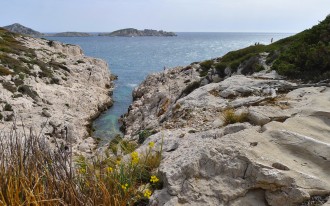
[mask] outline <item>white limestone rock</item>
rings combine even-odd
[[[79,153],[83,154],[88,151],[87,147],[94,147],[94,143],[91,141],[84,142],[85,138],[89,137],[88,129],[90,121],[98,115],[103,110],[112,104],[112,100],[109,94],[113,88],[112,78],[107,63],[102,60],[84,56],[80,47],[47,40],[29,37],[18,37],[17,40],[27,47],[33,49],[40,61],[46,63],[53,62],[61,67],[52,70],[52,78],[48,77],[42,77],[38,75],[24,75],[23,84],[25,87],[26,92],[21,94],[19,91],[14,94],[6,89],[0,84],[1,93],[0,98],[12,105],[14,118],[9,121],[0,120],[0,131],[10,131],[15,119],[17,119],[17,129],[22,129],[23,124],[26,129],[33,127],[37,134],[42,130],[43,134],[52,142],[56,138],[60,139],[65,144],[72,144],[75,153]],[[0,76],[0,80],[11,82],[13,79],[17,79],[19,75],[13,76]],[[41,72],[41,68],[37,65],[32,65],[30,73],[36,73]],[[81,150],[76,146],[83,142],[87,146],[80,146]],[[15,95],[20,95],[20,97],[15,97]],[[30,58],[23,56],[21,58]]]

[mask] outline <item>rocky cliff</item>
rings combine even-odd
[[[42,36],[43,34],[30,28],[29,28],[17,23],[3,27],[4,28],[9,31],[20,34],[32,36]]]
[[[8,133],[12,131],[13,126],[22,132],[24,128],[28,132],[31,127],[34,133],[43,133],[47,138],[50,143],[55,143],[64,147],[69,144],[73,145],[73,150],[78,153],[90,153],[93,146],[93,139],[90,138],[89,129],[90,121],[98,115],[103,110],[112,104],[111,94],[112,86],[111,74],[109,71],[107,63],[102,60],[84,56],[83,52],[80,47],[47,40],[17,35],[0,28],[0,80],[1,96],[0,129],[2,133]]]
[[[148,29],[140,30],[135,29],[131,28],[127,28],[129,29],[123,29],[108,33],[99,34],[99,36],[115,36],[128,37],[145,36],[178,36],[173,32],[168,32],[161,30],[160,31]]]
[[[317,75],[299,79],[289,76],[292,81],[271,69],[277,57],[287,54],[289,46],[300,44],[315,47],[306,41],[310,36],[304,33],[296,38],[291,38],[268,47],[272,50],[268,52],[258,46],[232,52],[223,57],[172,69],[149,75],[146,79],[133,93],[134,100],[123,120],[123,128],[126,138],[142,143],[137,152],[142,153],[148,150],[150,142],[155,142],[158,149],[162,144],[163,152],[159,172],[164,182],[164,188],[152,194],[150,205],[262,205],[268,206],[297,205],[329,205],[330,181],[330,81],[326,79],[328,70],[327,61],[323,61],[321,69],[317,67],[313,69]],[[318,53],[322,56],[329,50],[322,50]],[[290,73],[294,72],[296,64],[292,64]],[[283,63],[284,59],[280,59],[282,66],[286,68]],[[283,42],[289,42],[285,48]],[[313,34],[316,38],[315,32],[306,31]],[[303,70],[307,75],[309,70]],[[322,79],[316,83],[310,82]]]

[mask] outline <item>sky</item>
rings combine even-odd
[[[0,0],[1,9],[0,18],[0,26],[5,26],[14,23],[18,23],[41,32],[62,32],[67,31],[90,32],[109,32],[124,28],[153,29],[178,32],[280,32],[295,33],[309,28],[325,18],[330,12],[330,0],[211,0]]]

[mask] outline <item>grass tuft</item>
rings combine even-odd
[[[236,114],[234,109],[228,109],[224,111],[223,110],[222,117],[223,121],[224,119],[224,125],[227,125],[237,123],[248,122],[248,113],[242,112],[244,113]]]

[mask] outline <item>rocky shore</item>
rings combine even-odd
[[[91,154],[94,147],[94,141],[90,134],[90,123],[95,118],[104,110],[113,104],[111,97],[113,87],[112,76],[105,61],[85,56],[79,46],[63,44],[58,42],[18,35],[14,35],[3,30],[1,30],[0,44],[4,47],[10,43],[10,49],[0,51],[0,66],[2,73],[0,77],[1,99],[1,114],[0,129],[3,134],[10,133],[14,126],[21,133],[25,127],[27,134],[32,127],[32,131],[38,134],[42,132],[50,143],[50,145],[58,144],[65,148],[72,145],[74,153],[79,154]]]
[[[152,141],[159,145],[163,143],[163,158],[159,170],[165,184],[164,190],[156,191],[152,198],[151,205],[299,205],[309,205],[306,203],[318,197],[323,204],[330,193],[330,136],[330,91],[329,84],[309,86],[288,81],[274,72],[267,70],[247,76],[237,74],[224,79],[216,78],[212,81],[205,81],[205,77],[200,77],[201,67],[199,62],[185,67],[179,67],[150,75],[146,79],[133,93],[134,101],[124,119],[126,139],[141,140],[141,134],[147,132],[151,134],[137,151],[142,151],[148,148],[148,143]],[[241,122],[228,122],[229,115],[243,118]]]
[[[154,191],[149,205],[188,205],[192,206],[207,205],[232,205],[285,206],[330,205],[330,83],[329,74],[330,64],[326,57],[329,51],[324,45],[328,45],[330,18],[328,17],[312,28],[269,45],[257,45],[230,52],[222,57],[194,63],[185,67],[178,67],[150,75],[133,92],[133,102],[122,119],[125,139],[139,142],[140,146],[137,151],[143,154],[154,142],[156,148],[162,148],[162,158],[159,169],[159,174],[164,183],[163,189]]]

